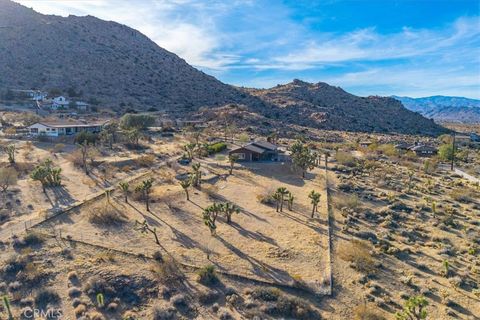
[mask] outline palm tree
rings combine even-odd
[[[283,212],[283,205],[285,196],[290,192],[284,187],[279,187],[276,192],[278,193],[280,197],[279,202],[280,200],[280,212]]]
[[[234,204],[228,203],[226,203],[222,205],[222,212],[225,213],[227,219],[227,223],[230,224],[231,222],[231,218],[234,212],[235,213],[240,213],[240,209]]]
[[[321,194],[316,192],[313,190],[309,193],[308,197],[311,199],[311,203],[313,207],[312,209],[312,213],[311,218],[313,218],[314,217],[314,213],[318,210],[318,204],[320,201]]]
[[[181,187],[182,187],[186,194],[187,201],[189,201],[189,194],[188,189],[191,185],[191,179],[184,179],[186,180],[181,180],[180,183]]]
[[[146,210],[149,211],[149,195],[153,186],[153,178],[149,178],[149,179],[142,181],[135,189],[135,191],[140,192],[142,193],[145,201],[146,206]]]
[[[124,194],[125,202],[126,203],[128,203],[129,184],[128,182],[121,182],[120,181],[119,186]]]
[[[232,175],[233,170],[235,162],[238,161],[239,157],[238,155],[232,154],[233,155],[229,155],[230,169],[229,174]]]

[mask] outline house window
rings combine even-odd
[[[46,128],[46,131],[50,131],[50,128]]]
[[[238,153],[237,155],[239,160],[244,160],[245,158],[245,153]]]
[[[38,128],[31,128],[30,131],[31,129],[31,133],[38,133]]]

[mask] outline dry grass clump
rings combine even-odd
[[[342,151],[338,151],[335,156],[336,161],[340,164],[348,167],[352,167],[355,166],[356,162],[356,161],[352,154],[347,152]]]
[[[156,263],[152,266],[151,270],[159,279],[163,283],[167,284],[180,281],[184,279],[184,275],[180,269],[180,266],[176,263],[174,259],[170,257],[165,257],[161,263]]]
[[[108,203],[104,205],[92,208],[88,214],[88,218],[89,222],[97,225],[104,226],[117,226],[127,222],[127,217],[118,209],[111,203]]]
[[[374,259],[371,253],[371,248],[369,244],[365,242],[357,240],[353,240],[349,242],[342,244],[339,249],[339,254],[340,258],[351,263],[351,267],[363,273],[371,273],[374,269]]]
[[[474,192],[465,188],[461,188],[463,189],[457,189],[453,190],[450,194],[450,197],[456,201],[464,203],[469,203],[473,201],[476,197],[479,197]]]
[[[356,307],[354,311],[354,320],[385,320],[385,317],[384,317],[365,305],[361,305],[357,307]]]
[[[341,209],[345,208],[349,209],[354,210],[358,209],[360,205],[360,202],[357,195],[353,194],[351,195],[338,195],[338,196],[334,198],[334,204],[337,209]]]
[[[145,167],[151,167],[155,162],[155,156],[151,154],[147,154],[139,157],[134,160],[134,161],[138,166]]]
[[[177,318],[176,315],[176,310],[173,308],[164,308],[160,306],[155,306],[153,310],[153,320],[172,320]]]
[[[41,289],[36,293],[34,301],[36,306],[40,308],[44,308],[48,305],[55,305],[59,303],[60,301],[60,297],[57,292],[51,289],[45,288]]]

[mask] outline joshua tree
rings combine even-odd
[[[286,194],[287,196],[289,192],[285,187],[281,187],[277,189],[276,193],[278,193],[280,197],[280,212],[283,212],[283,206]]]
[[[61,179],[60,174],[61,172],[61,168],[52,168],[52,161],[49,159],[42,164],[37,166],[32,172],[30,176],[33,180],[41,182],[43,190],[43,192],[46,192],[46,187],[51,186],[61,186]]]
[[[184,191],[186,195],[187,201],[189,201],[189,193],[188,189],[191,185],[191,179],[180,180],[180,184]]]
[[[395,315],[397,320],[422,320],[427,318],[427,312],[425,308],[428,304],[428,301],[422,296],[417,296],[409,298],[405,303],[404,307],[402,312],[397,312]]]
[[[433,217],[436,217],[436,202],[432,202],[431,204],[431,208],[433,215]]]
[[[302,177],[305,178],[305,174],[307,170],[314,168],[315,164],[315,160],[316,158],[315,154],[311,153],[309,148],[300,141],[296,141],[290,148],[291,152],[292,161],[294,165],[302,170]]]
[[[240,213],[240,209],[235,205],[230,203],[226,203],[222,205],[222,212],[225,214],[227,219],[227,223],[230,224],[231,222],[231,218],[234,212],[235,213]]]
[[[196,164],[192,164],[192,169],[193,171],[191,175],[192,183],[193,186],[196,187],[200,187],[201,183],[201,170],[200,172],[201,164],[199,163],[194,163]]]
[[[312,209],[311,219],[312,218],[313,218],[315,213],[318,209],[318,204],[320,201],[320,199],[321,195],[313,190],[309,193],[308,197],[311,199]]]
[[[153,228],[149,226],[146,220],[143,221],[143,223],[140,223],[140,222],[136,220],[134,229],[142,232],[143,233],[147,233],[149,232],[153,234],[155,239],[155,241],[159,246],[160,244],[156,231],[156,229],[155,227]]]
[[[85,174],[88,175],[89,173],[87,164],[88,150],[88,141],[86,140],[85,139],[81,145],[80,144],[81,148],[82,160],[82,164],[84,168]]]
[[[15,162],[15,154],[16,148],[14,144],[12,144],[5,147],[5,152],[7,153],[8,157],[8,159],[9,163],[14,164]]]
[[[120,182],[119,185],[124,195],[125,203],[128,203],[128,198],[129,188],[130,186],[128,182]]]
[[[187,154],[188,159],[191,160],[193,159],[195,150],[197,145],[196,143],[189,143],[184,146],[184,149]]]
[[[154,179],[150,178],[143,181],[138,185],[136,186],[135,191],[140,192],[141,192],[145,201],[147,211],[150,211],[149,206],[149,197],[151,190],[153,186],[153,180]]]
[[[229,174],[232,175],[233,170],[235,162],[238,161],[239,158],[238,155],[232,154],[233,155],[229,155],[229,161],[230,165]]]
[[[216,235],[216,220],[218,216],[218,214],[222,211],[223,207],[222,205],[215,203],[208,207],[203,210],[203,220],[205,224],[209,229],[212,236]]]
[[[289,192],[287,196],[288,210],[292,211],[293,209],[293,203],[295,198],[291,192]]]
[[[274,199],[276,203],[276,212],[279,212],[281,196],[278,192],[275,192],[272,196],[273,200]]]

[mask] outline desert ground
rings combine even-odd
[[[428,319],[478,319],[480,315],[480,223],[480,191],[478,183],[449,170],[448,163],[436,157],[424,158],[394,150],[392,141],[407,140],[435,143],[434,138],[367,134],[313,130],[308,134],[319,137],[305,143],[319,158],[304,175],[291,161],[246,163],[228,161],[228,151],[237,147],[245,132],[225,144],[226,149],[207,155],[199,148],[189,161],[181,162],[193,141],[213,138],[181,130],[171,139],[152,135],[141,140],[142,147],[133,149],[121,144],[92,146],[87,163],[88,175],[78,157],[80,145],[4,139],[2,145],[16,145],[16,161],[12,164],[5,153],[0,159],[2,168],[16,168],[19,180],[2,193],[1,256],[0,292],[6,297],[0,308],[2,318],[10,312],[19,318],[38,309],[49,311],[43,318],[59,319],[400,319],[405,306],[412,298],[421,299]],[[29,175],[33,168],[49,158],[61,171],[61,185],[48,187],[42,193],[42,186]],[[211,230],[204,215],[213,204],[231,204],[235,209],[229,223],[225,211],[220,211]],[[460,145],[460,151],[467,150],[471,156],[457,160],[459,169],[478,165],[478,149]],[[275,142],[288,151],[296,140],[284,136]],[[311,190],[319,193],[319,208],[312,212]],[[285,201],[275,200],[280,188],[285,188]],[[213,145],[222,140],[223,134],[207,144]],[[140,187],[151,182],[147,193]],[[293,204],[286,201],[288,195],[293,195]],[[367,148],[361,141],[374,141]],[[199,186],[192,184],[198,175]]]

